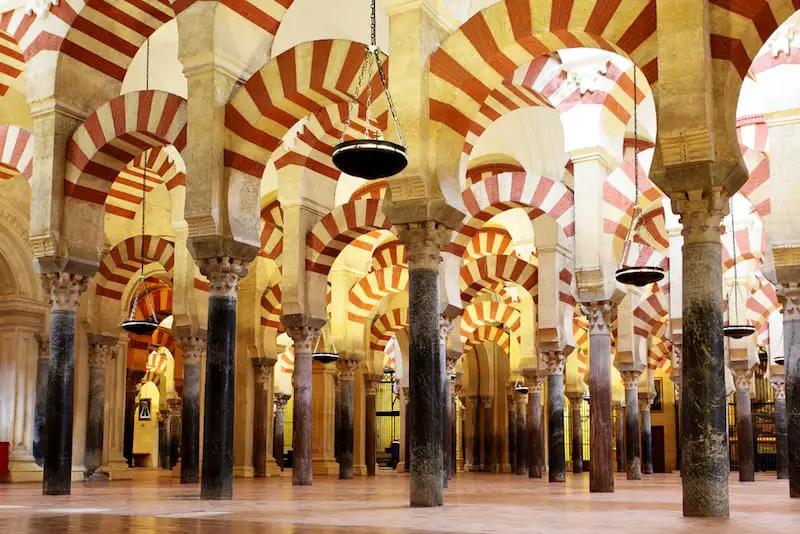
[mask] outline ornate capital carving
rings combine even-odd
[[[184,366],[189,365],[198,365],[200,364],[203,352],[206,348],[206,340],[205,335],[199,335],[195,336],[188,336],[180,337],[176,340],[183,351]]]
[[[49,360],[50,354],[50,344],[49,337],[41,336],[37,335],[36,337],[38,345],[38,360]]]
[[[563,351],[546,351],[541,353],[542,359],[545,366],[547,375],[559,375],[563,374],[565,364],[567,357]]]
[[[595,334],[601,334],[610,335],[610,328],[613,314],[618,306],[613,301],[606,300],[604,301],[592,301],[581,304],[581,311],[587,317],[589,324],[589,331],[590,335]]]
[[[182,413],[182,399],[177,397],[173,398],[170,398],[166,401],[169,408],[169,412],[172,417],[180,417]]]
[[[439,316],[439,339],[440,345],[446,346],[448,334],[453,330],[454,326],[454,319],[443,316]]]
[[[263,358],[252,358],[251,363],[253,367],[254,377],[255,384],[267,390],[272,374],[276,361],[271,359]]]
[[[275,393],[273,396],[274,403],[276,411],[283,411],[285,408],[288,402],[292,395],[285,393]]]
[[[445,355],[446,367],[446,371],[448,374],[452,374],[459,360],[462,356],[461,352],[453,350],[448,350]]]
[[[641,375],[641,371],[632,370],[628,371],[620,371],[621,376],[624,383],[624,389],[627,391],[638,390],[638,386]]]
[[[89,278],[83,275],[63,272],[49,273],[42,275],[42,281],[45,294],[52,309],[76,312],[81,295],[85,290],[88,284]]]
[[[407,246],[409,269],[437,269],[441,261],[441,249],[449,243],[452,231],[443,225],[434,221],[427,221],[420,223],[411,223],[399,226],[399,238]]]
[[[779,301],[783,308],[783,314],[785,319],[791,320],[800,318],[800,284],[780,284],[776,286],[776,293]]]
[[[210,288],[210,295],[220,297],[234,297],[238,294],[239,281],[247,275],[248,269],[248,263],[241,260],[228,257],[221,257],[219,258],[211,258],[198,260],[197,263],[201,273],[208,279]]]
[[[711,242],[718,243],[721,235],[721,220],[729,212],[728,198],[723,193],[721,187],[715,187],[708,190],[691,190],[686,192],[673,194],[672,207],[673,211],[678,214],[683,228],[682,232],[685,244]]]
[[[299,325],[295,326],[287,326],[287,333],[294,342],[295,352],[305,352],[310,353],[313,349],[312,344],[315,338],[319,335],[321,327],[318,327],[310,325]]]
[[[672,343],[672,363],[673,369],[679,370],[681,368],[682,358],[682,344],[676,343]]]
[[[378,388],[383,378],[383,375],[364,375],[365,385],[365,391],[367,396],[376,396]]]
[[[526,383],[529,389],[529,395],[541,393],[541,389],[546,377],[546,375],[538,371],[534,371],[530,372],[523,372],[523,376],[525,377]]]
[[[754,368],[753,367],[749,368],[735,368],[731,369],[733,376],[735,385],[737,390],[741,390],[745,389],[749,390],[751,385],[753,376]]]
[[[786,400],[785,377],[781,376],[779,377],[771,377],[770,380],[771,385],[774,391],[776,401],[777,400]]]
[[[339,360],[337,367],[339,376],[341,381],[354,381],[356,372],[359,366],[359,362],[354,360]]]
[[[572,411],[580,412],[583,402],[583,393],[579,392],[570,392],[565,394],[570,401],[570,407]]]
[[[491,408],[493,400],[493,397],[481,397],[480,399],[481,405],[485,408]]]
[[[651,406],[654,401],[656,396],[654,392],[646,391],[648,392],[641,392],[638,394],[639,402],[639,407],[640,411],[649,411]]]
[[[104,369],[107,361],[114,358],[116,351],[116,344],[100,343],[90,343],[88,347],[88,362],[90,368],[100,369]]]

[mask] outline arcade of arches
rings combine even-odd
[[[156,475],[162,487],[198,484],[201,500],[229,500],[246,487],[264,496],[294,486],[322,485],[334,493],[362,483],[402,489],[406,506],[439,507],[469,483],[579,488],[563,499],[636,491],[659,479],[673,486],[674,516],[725,517],[736,510],[738,488],[770,487],[785,511],[800,499],[800,229],[795,217],[800,188],[793,176],[800,163],[800,2],[787,0],[615,0],[378,0],[376,23],[389,85],[408,147],[409,166],[392,178],[369,182],[343,174],[331,162],[332,147],[372,126],[397,140],[377,75],[357,94],[357,77],[369,34],[369,0],[2,0],[0,9],[0,470],[5,482],[39,482],[46,505],[73,491],[90,500],[94,487],[135,489],[140,478]],[[149,294],[133,310],[140,320],[154,313],[160,324],[152,335],[131,335],[120,328],[136,299],[140,268]],[[665,279],[641,288],[615,282],[619,265],[661,267]],[[750,325],[755,333],[738,339],[723,336],[723,325]],[[315,351],[337,352],[338,362],[324,364],[311,358]],[[29,486],[8,484],[0,492],[12,500]]]

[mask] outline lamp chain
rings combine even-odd
[[[738,287],[738,267],[735,232],[736,232],[734,211],[733,196],[729,201],[729,205],[731,220],[732,253],[733,258],[734,280],[734,305],[735,321],[739,323],[738,310],[738,298],[739,294]],[[729,322],[730,326],[730,304],[728,308]]]

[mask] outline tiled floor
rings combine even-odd
[[[615,494],[589,494],[587,474],[568,477],[567,484],[551,485],[543,481],[508,475],[479,474],[459,475],[446,491],[446,506],[435,509],[412,509],[407,506],[407,475],[383,473],[374,479],[358,478],[352,481],[318,478],[310,488],[292,488],[290,477],[264,480],[235,480],[233,502],[202,502],[197,485],[182,486],[175,480],[156,472],[136,471],[134,482],[100,483],[75,483],[71,497],[42,497],[39,485],[0,485],[0,533],[106,534],[119,533],[201,534],[212,533],[301,533],[470,533],[487,532],[518,533],[590,533],[611,532],[617,534],[682,532],[701,533],[796,533],[800,527],[800,500],[789,500],[787,482],[774,480],[774,474],[759,476],[756,483],[744,484],[731,477],[731,518],[727,520],[682,519],[680,479],[677,475],[652,475],[639,482],[629,482],[618,476]]]

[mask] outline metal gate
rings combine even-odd
[[[379,466],[384,467],[395,468],[399,460],[399,445],[400,423],[399,399],[394,373],[385,373],[379,385],[376,395],[376,460]]]
[[[755,384],[755,393],[752,397],[751,404],[754,437],[755,471],[775,471],[777,462],[776,445],[775,402],[774,392],[763,368],[760,364],[756,369]],[[735,401],[732,396],[728,406],[729,446],[731,470],[738,470],[739,464]]]
[[[589,410],[589,404],[585,396],[581,401],[581,418],[582,444],[584,469],[589,470],[590,454],[590,433]],[[565,458],[570,461],[572,457],[572,442],[571,419],[572,410],[568,403],[566,403],[564,413]]]

